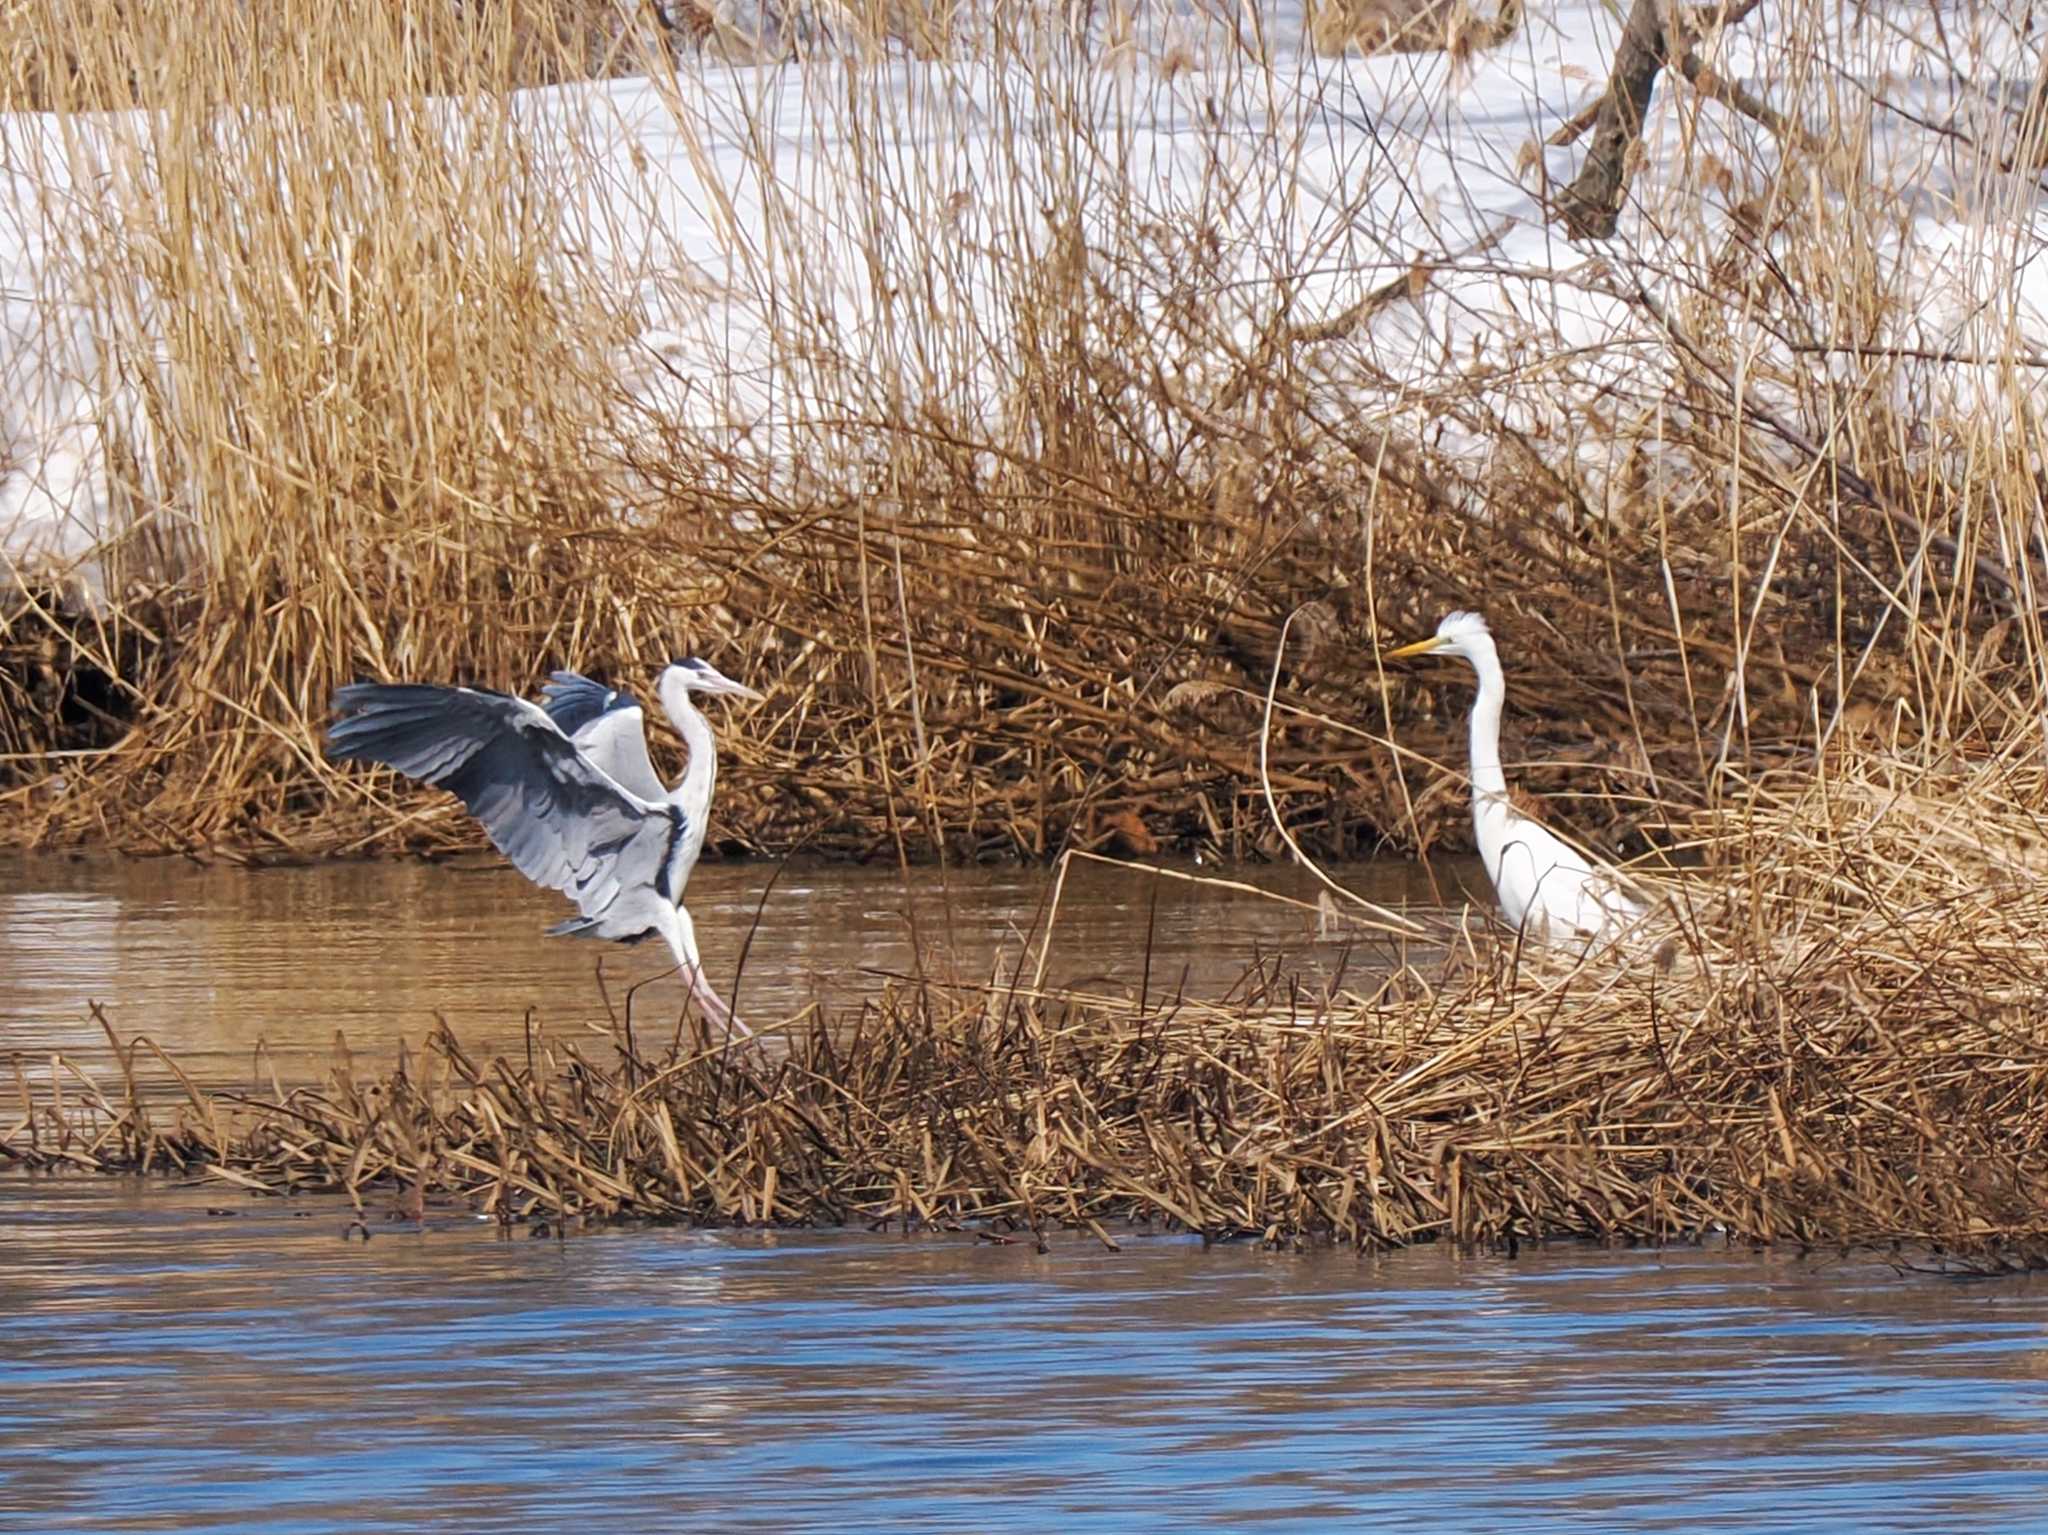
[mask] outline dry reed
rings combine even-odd
[[[2048,649],[2027,593],[2038,577],[2028,436],[1991,413],[1918,410],[1909,357],[1842,367],[1827,338],[1871,334],[1915,299],[1868,259],[1892,202],[1829,166],[1695,159],[1658,192],[1663,223],[1702,230],[1674,307],[1609,274],[1617,302],[1654,309],[1667,354],[1653,377],[1607,386],[1565,442],[1538,442],[1527,412],[1560,384],[1549,366],[1480,370],[1423,398],[1374,372],[1361,327],[1459,275],[1460,260],[1372,249],[1374,166],[1326,220],[1326,264],[1399,267],[1337,317],[1302,318],[1292,262],[1319,234],[1286,225],[1306,134],[1208,165],[1186,214],[1122,176],[1128,128],[1092,110],[1090,63],[1050,12],[1002,10],[964,38],[947,8],[870,7],[873,39],[909,36],[996,120],[1028,121],[973,178],[995,207],[960,207],[957,165],[851,154],[831,252],[803,238],[730,252],[727,286],[774,319],[759,358],[795,414],[750,427],[722,378],[681,381],[736,412],[710,421],[625,388],[617,359],[639,318],[582,262],[584,144],[536,136],[508,87],[624,68],[679,46],[578,5],[475,8],[507,23],[418,32],[435,8],[151,7],[11,0],[14,98],[48,107],[62,153],[20,153],[78,239],[50,280],[92,318],[116,496],[101,602],[30,582],[0,599],[0,838],[256,857],[474,842],[446,801],[331,770],[316,748],[331,686],[360,674],[467,678],[526,690],[562,662],[631,682],[678,648],[703,650],[772,693],[731,731],[718,834],[737,848],[1045,856],[1066,845],[1178,843],[1235,857],[1279,851],[1253,768],[1256,704],[1284,616],[1309,601],[1324,618],[1281,680],[1271,779],[1291,831],[1321,854],[1459,840],[1459,804],[1388,746],[1453,757],[1462,692],[1381,676],[1373,639],[1422,632],[1446,607],[1484,603],[1505,638],[1520,778],[1597,844],[1635,851],[1739,783],[1811,756],[1844,723],[1912,750],[1997,754],[2039,719]],[[943,110],[851,84],[894,65],[856,49],[834,65],[792,64],[812,125],[834,143],[945,142]],[[1285,92],[1251,37],[1208,78],[1239,105]],[[679,138],[771,142],[765,121],[722,122],[682,87],[668,105]],[[816,218],[764,146],[747,171],[791,231]],[[1822,217],[1771,211],[1778,173],[1837,177]],[[830,313],[848,266],[866,276],[859,312],[895,315],[885,348]],[[1417,420],[1496,443],[1484,461],[1432,449]],[[1739,184],[1765,201],[1719,235],[1706,205]],[[2000,409],[2025,422],[2033,399],[2015,362]],[[1752,325],[1811,347],[1762,360]],[[1576,466],[1598,446],[1617,469],[1597,484]],[[977,238],[904,242],[969,221]],[[155,113],[91,116],[132,100]]]
[[[2035,1011],[1956,1009],[1950,996],[1901,1018],[1870,1002],[1814,1027],[1811,1002],[1850,982],[1822,973],[1794,990],[1730,988],[1706,1008],[1638,981],[1530,987],[1497,967],[1460,986],[1433,986],[1408,973],[1365,1000],[1289,999],[1281,987],[1252,988],[1228,1005],[913,992],[795,1035],[785,1056],[732,1055],[682,1041],[665,1050],[592,1052],[540,1036],[528,1058],[477,1063],[446,1033],[394,1073],[365,1077],[340,1067],[324,1086],[265,1100],[200,1093],[173,1116],[133,1089],[112,1098],[81,1082],[22,1088],[25,1116],[0,1141],[0,1157],[36,1166],[204,1175],[263,1193],[333,1192],[406,1211],[453,1199],[507,1221],[648,1219],[706,1224],[834,1224],[1106,1230],[1124,1222],[1278,1243],[1504,1242],[1564,1236],[1663,1242],[1711,1235],[1813,1246],[1915,1244],[1968,1260],[2031,1266],[2048,1260],[2048,1169],[2038,1131],[2048,1102],[2048,1046]]]

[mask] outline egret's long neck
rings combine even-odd
[[[1475,803],[1480,795],[1503,795],[1506,785],[1500,757],[1499,740],[1505,690],[1504,675],[1494,646],[1488,641],[1476,648],[1470,659],[1478,677],[1478,691],[1470,720],[1470,774]]]

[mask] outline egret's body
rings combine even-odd
[[[760,695],[695,659],[673,663],[661,673],[656,694],[691,750],[687,772],[674,789],[663,789],[647,753],[642,712],[636,700],[570,672],[555,673],[540,705],[494,691],[429,684],[355,684],[336,691],[335,708],[343,717],[328,731],[334,759],[375,762],[457,794],[500,851],[533,882],[568,896],[580,912],[550,933],[631,942],[653,935],[664,939],[705,1012],[737,1033],[748,1032],[705,979],[683,891],[703,846],[715,776],[715,747],[709,725],[689,700],[694,691],[758,699]]]
[[[1478,692],[1470,722],[1470,782],[1476,842],[1507,922],[1538,940],[1566,945],[1611,936],[1643,914],[1644,907],[1624,890],[1614,870],[1596,868],[1586,857],[1511,805],[1500,758],[1499,738],[1506,683],[1494,641],[1481,615],[1456,611],[1444,619],[1433,637],[1387,652],[1388,659],[1427,654],[1457,655],[1469,662],[1478,677]]]

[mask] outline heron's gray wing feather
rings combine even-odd
[[[573,738],[576,733],[611,709],[637,707],[637,701],[628,693],[607,687],[572,670],[556,670],[542,689],[542,707],[564,735]]]
[[[571,897],[585,917],[600,921],[621,892],[667,885],[673,849],[685,836],[688,821],[675,806],[643,800],[605,774],[571,743],[542,709],[523,700],[492,691],[423,684],[354,684],[336,691],[335,708],[345,715],[328,732],[329,754],[336,760],[377,762],[456,794],[502,853],[533,882]]]
[[[543,707],[560,730],[571,739],[597,767],[630,792],[649,802],[663,801],[668,796],[654,769],[646,745],[644,710],[630,693],[608,688],[572,671],[555,671],[542,690]]]
[[[638,706],[611,710],[577,734],[576,741],[588,757],[619,784],[642,799],[654,802],[665,801],[669,795],[656,773],[647,748],[644,714]]]

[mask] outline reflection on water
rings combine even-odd
[[[146,1033],[192,1067],[205,1085],[248,1084],[254,1044],[266,1041],[287,1078],[318,1075],[340,1030],[358,1055],[392,1053],[401,1037],[417,1042],[441,1018],[484,1054],[520,1043],[529,1009],[557,1033],[606,1022],[595,970],[600,961],[615,1006],[631,983],[662,974],[670,962],[659,944],[626,947],[543,937],[567,905],[494,861],[472,867],[366,862],[273,870],[203,867],[170,860],[77,862],[46,859],[0,861],[0,1048],[40,1056],[61,1048],[104,1070],[107,1040],[87,1009],[97,1000],[124,1035]],[[726,995],[758,912],[738,994],[741,1014],[757,1025],[787,1018],[818,998],[838,1008],[921,965],[938,977],[979,981],[1014,967],[1050,885],[1045,869],[1009,867],[959,870],[790,867],[769,887],[772,865],[702,865],[690,882],[689,901],[710,974]],[[1354,962],[1337,943],[1316,944],[1312,914],[1234,891],[1079,863],[1066,880],[1047,981],[1120,989],[1221,991],[1259,954],[1279,951],[1310,973]],[[1341,870],[1348,884],[1374,900],[1431,903],[1460,897],[1414,865],[1388,861]],[[637,994],[635,1019],[673,1023],[683,988],[670,977]],[[1313,900],[1314,881],[1299,868],[1265,868],[1233,873],[1279,893]],[[1462,865],[1438,865],[1439,878],[1473,877]]]
[[[0,1530],[554,1531],[591,1519],[614,1530],[1413,1529],[2037,1529],[2048,1488],[2048,1282],[1954,1285],[1846,1264],[1712,1252],[1526,1251],[1514,1261],[1424,1250],[1373,1260],[1135,1238],[1121,1254],[1062,1239],[1049,1254],[958,1239],[621,1231],[567,1241],[499,1240],[492,1228],[457,1218],[344,1243],[338,1212],[146,1185],[11,1176],[0,1186]]]

